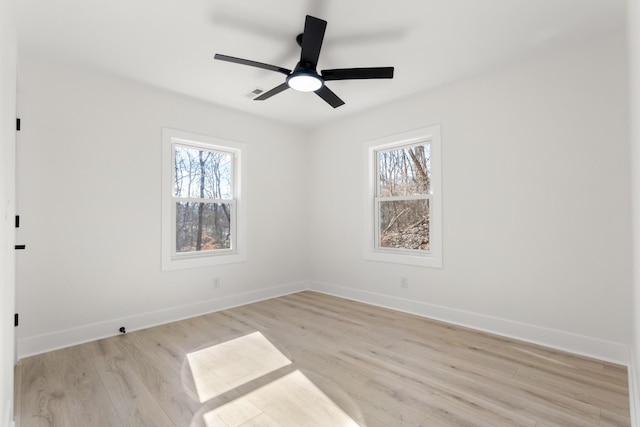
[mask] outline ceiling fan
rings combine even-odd
[[[285,82],[253,99],[259,101],[265,100],[289,88],[303,92],[314,92],[334,108],[344,105],[344,101],[325,85],[325,81],[338,80],[367,79],[393,79],[394,67],[347,68],[323,70],[319,73],[316,69],[327,23],[326,21],[307,15],[303,34],[298,35],[296,39],[301,48],[300,59],[293,71],[286,68],[240,58],[215,53],[214,59],[246,65],[281,73],[287,75]]]

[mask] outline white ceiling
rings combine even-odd
[[[626,0],[255,0],[16,0],[16,7],[19,47],[21,51],[113,74],[303,128],[312,128],[366,109],[496,67],[543,49],[584,39],[625,26]],[[282,74],[212,59],[215,52],[293,69],[299,58],[299,49],[294,37],[302,32],[306,13],[329,21],[317,69],[380,66],[395,66],[394,80],[331,81],[327,85],[347,103],[335,110],[314,94],[288,90],[265,101],[255,101],[245,96],[255,88],[270,89],[285,81]]]

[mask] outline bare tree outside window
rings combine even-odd
[[[176,229],[175,238],[176,253],[182,253],[228,249],[232,248],[233,194],[233,157],[232,153],[179,145],[174,145],[174,190]]]
[[[431,182],[430,169],[430,144],[420,144],[385,150],[377,151],[377,169],[376,204],[378,219],[377,224],[377,246],[381,248],[393,248],[397,249],[430,251],[430,211]]]

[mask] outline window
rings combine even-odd
[[[369,171],[367,209],[365,258],[373,260],[442,268],[441,192],[440,171],[440,127],[436,125],[365,143],[367,154],[367,167]]]
[[[197,267],[245,261],[245,217],[240,192],[242,180],[244,144],[163,128],[163,143],[162,220],[163,224],[162,247],[162,270]]]

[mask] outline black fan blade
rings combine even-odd
[[[253,99],[259,101],[265,100],[289,88],[288,84],[286,82],[266,92],[255,98]]]
[[[215,54],[214,59],[235,63],[246,65],[268,70],[278,72],[287,75],[291,74],[291,70],[285,68],[263,63],[240,58],[219,54]]]
[[[333,80],[365,79],[388,79],[393,78],[394,72],[394,67],[372,67],[370,68],[360,68],[338,69],[324,70],[320,73],[325,81]]]
[[[306,18],[304,31],[302,37],[302,46],[300,62],[303,67],[308,67],[315,70],[316,68],[322,45],[327,22],[323,20],[307,15]]]
[[[346,103],[341,99],[332,91],[324,85],[319,89],[314,92],[328,103],[334,108],[338,107]]]

